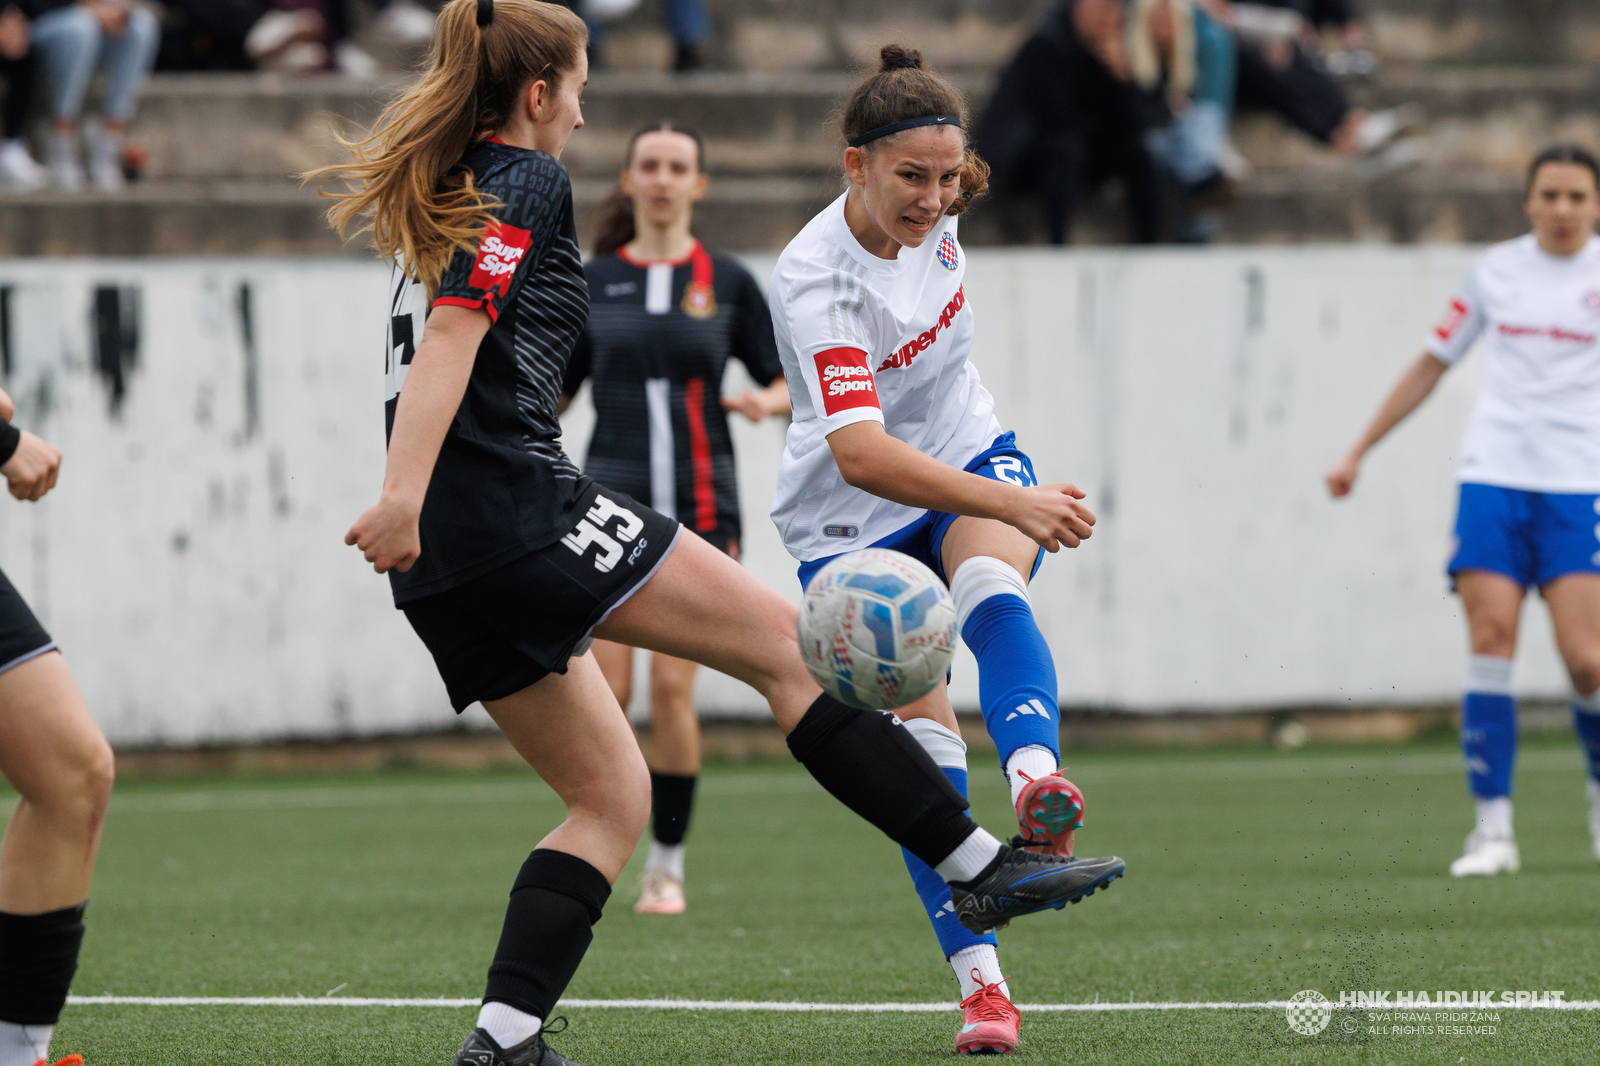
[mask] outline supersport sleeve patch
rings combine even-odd
[[[854,348],[833,348],[816,353],[813,357],[815,364],[822,408],[825,417],[836,415],[851,409],[870,408],[876,411],[881,410],[874,376],[869,366],[867,352]]]
[[[442,282],[435,303],[484,309],[495,321],[509,296],[515,274],[526,258],[533,242],[533,233],[492,218],[486,225],[475,256],[468,261],[464,252],[458,252],[456,260]]]
[[[1459,361],[1483,331],[1486,323],[1484,308],[1477,281],[1478,273],[1476,269],[1453,298],[1429,334],[1425,345],[1427,352],[1444,363],[1453,364]]]

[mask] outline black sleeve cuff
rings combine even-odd
[[[7,421],[0,421],[0,465],[8,462],[15,452],[20,442],[21,431]]]

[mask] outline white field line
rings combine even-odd
[[[929,1013],[952,1012],[960,1008],[956,1003],[842,1003],[771,1001],[661,999],[563,999],[557,1009],[630,1009],[692,1011],[808,1013]],[[306,1007],[475,1008],[482,1002],[479,998],[262,997],[151,997],[106,995],[69,997],[68,1005]],[[1245,1002],[1224,1001],[1120,1002],[1018,1004],[1020,1010],[1032,1012],[1113,1012],[1285,1010],[1289,1000]],[[1463,1011],[1535,1010],[1600,1011],[1600,999],[1547,1004],[1429,1005],[1413,1009]],[[1334,1009],[1371,1010],[1367,1007],[1334,1005]]]

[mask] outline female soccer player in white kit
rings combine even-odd
[[[1447,567],[1467,613],[1472,653],[1462,708],[1461,731],[1470,789],[1477,802],[1477,822],[1451,872],[1455,877],[1517,871],[1521,863],[1512,828],[1511,792],[1518,723],[1509,681],[1524,590],[1535,586],[1549,607],[1559,648],[1574,688],[1573,723],[1588,757],[1590,826],[1595,858],[1600,859],[1600,502],[1600,244],[1593,232],[1600,215],[1600,163],[1581,147],[1557,144],[1541,153],[1530,168],[1525,208],[1533,233],[1492,247],[1480,257],[1416,361],[1401,378],[1351,453],[1326,476],[1334,497],[1350,493],[1363,455],[1428,396],[1442,376],[1481,336],[1485,349],[1481,393],[1464,435],[1458,466],[1460,493],[1453,554]]]
[[[768,292],[793,411],[772,514],[805,584],[835,555],[870,546],[895,549],[925,562],[949,584],[963,637],[978,659],[982,709],[1012,789],[1023,834],[1012,844],[1070,856],[1073,830],[1081,825],[1082,795],[1059,774],[1058,696],[1053,661],[1028,605],[1027,584],[1046,550],[1074,547],[1091,534],[1094,517],[1073,485],[1037,485],[1031,461],[995,418],[993,401],[968,359],[974,319],[962,286],[964,259],[956,237],[957,217],[985,187],[988,168],[966,145],[963,101],[952,85],[923,68],[920,53],[892,44],[881,51],[881,67],[857,88],[842,111],[847,191],[806,226],[780,256]],[[963,1023],[955,1044],[960,1053],[1011,1053],[1021,1020],[1005,989],[992,933],[976,936],[955,919],[948,891],[933,871],[907,852],[906,862],[963,992]],[[965,748],[943,683],[930,696],[896,712],[963,794],[966,788]],[[1100,866],[1094,887],[1102,887],[1123,873],[1121,859],[1081,860]]]

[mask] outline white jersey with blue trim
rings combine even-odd
[[[884,260],[866,251],[847,228],[843,194],[803,229],[778,258],[767,294],[793,411],[771,514],[791,555],[802,562],[864,547],[911,523],[924,513],[852,487],[841,478],[826,438],[833,431],[862,420],[879,421],[890,435],[960,470],[1001,433],[992,398],[969,359],[975,324],[963,290],[965,259],[956,236],[957,218],[945,215],[919,248],[902,247],[896,259]]]
[[[1481,390],[1463,437],[1458,463],[1460,481],[1549,493],[1600,493],[1600,238],[1591,236],[1582,250],[1571,256],[1553,256],[1541,250],[1532,234],[1492,246],[1480,257],[1427,342],[1427,351],[1446,364],[1456,364],[1480,335],[1485,338]]]

